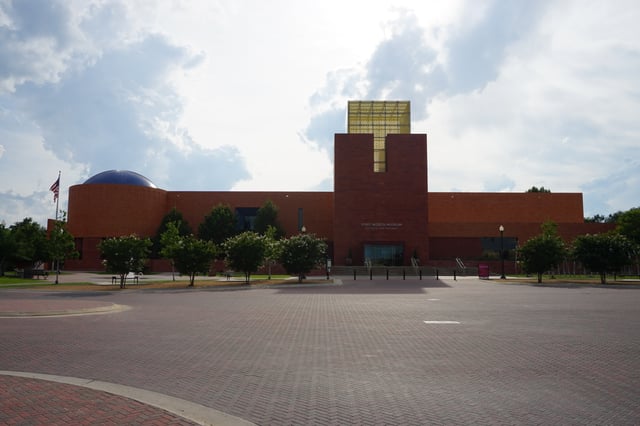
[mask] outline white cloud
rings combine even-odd
[[[24,133],[24,128],[20,133],[11,127],[11,123],[0,118],[0,140],[12,141],[7,147],[0,149],[0,221],[4,220],[8,224],[12,224],[21,220],[26,217],[30,217],[42,224],[46,223],[46,217],[55,217],[55,203],[53,199],[53,195],[49,190],[50,185],[57,179],[58,171],[64,170],[61,180],[60,207],[64,211],[68,194],[68,185],[86,178],[87,171],[84,164],[76,163],[69,163],[58,158],[50,151],[43,149],[43,141],[35,130],[29,134]]]
[[[41,2],[0,0],[0,219],[14,215],[47,217],[49,180],[63,170],[63,189],[105,169],[130,168],[168,189],[304,190],[331,189],[333,133],[343,132],[347,99],[386,97],[412,100],[413,132],[428,132],[430,190],[523,191],[535,184],[559,191],[585,191],[585,214],[606,213],[639,205],[637,162],[640,128],[636,118],[640,96],[639,6],[634,2],[595,2],[457,1],[437,3],[420,1],[321,2],[282,0],[272,2],[226,1],[78,0]]]
[[[618,8],[615,4],[590,8],[576,2],[523,4],[512,2],[489,2],[472,8],[474,19],[468,20],[466,12],[457,15],[454,21],[443,25],[442,30],[418,26],[411,14],[399,16],[390,37],[379,44],[366,68],[367,88],[375,95],[412,100],[413,132],[428,132],[430,190],[435,191],[523,191],[534,185],[550,188],[555,192],[585,192],[585,211],[593,213],[600,206],[608,211],[628,208],[639,203],[640,197],[637,187],[630,184],[637,176],[629,166],[620,169],[620,159],[638,158],[639,126],[635,117],[639,100],[640,52],[635,42],[640,36],[637,29],[638,7]],[[341,98],[345,78],[338,81],[332,77],[314,99],[323,99],[323,106]],[[314,117],[307,131],[311,136],[321,132],[318,124],[333,116],[324,109]],[[608,182],[618,190],[615,194],[590,189]],[[431,39],[427,36],[434,31],[442,35]]]
[[[234,189],[260,189],[271,188],[312,189],[320,182],[332,176],[330,168],[331,150],[320,150],[302,141],[298,134],[309,118],[307,99],[311,88],[321,85],[327,71],[341,63],[364,60],[375,44],[374,33],[379,32],[378,20],[372,19],[369,25],[355,32],[347,14],[335,14],[330,5],[311,2],[288,2],[264,3],[235,2],[224,6],[197,3],[193,8],[157,11],[156,29],[177,42],[202,53],[205,59],[199,67],[174,75],[174,81],[184,99],[184,111],[179,124],[188,129],[195,143],[212,149],[229,143],[239,149],[245,159],[251,177],[235,184]],[[287,173],[293,166],[302,168],[304,178],[292,180]],[[362,10],[363,18],[379,7],[374,5]],[[314,16],[312,20],[302,20],[301,16]],[[199,19],[192,20],[194,7]],[[332,129],[324,129],[329,135]]]
[[[634,113],[640,106],[640,100],[637,95],[640,79],[640,48],[630,49],[629,40],[640,38],[640,32],[634,29],[639,13],[611,7],[594,11],[580,3],[561,8],[550,8],[544,18],[525,38],[511,45],[495,80],[482,90],[451,97],[444,96],[429,105],[429,120],[425,123],[430,135],[430,173],[432,190],[448,190],[453,187],[472,188],[455,177],[454,169],[474,170],[475,182],[491,182],[497,169],[515,181],[514,190],[522,191],[534,185],[543,185],[556,192],[585,190],[585,211],[592,214],[598,213],[597,208],[604,208],[606,213],[640,204],[640,190],[632,182],[637,179],[637,172],[625,165],[625,159],[638,158],[640,129]],[[591,184],[594,180],[599,187],[609,182],[614,191],[596,191]],[[451,155],[451,146],[456,147],[457,155]],[[471,173],[462,172],[467,179]]]

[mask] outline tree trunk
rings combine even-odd
[[[537,274],[537,281],[538,283],[542,283],[542,274],[543,273],[539,272]]]
[[[601,284],[606,284],[606,272],[601,272],[600,275],[601,280]]]
[[[125,288],[126,282],[126,274],[121,274],[120,277],[120,288],[123,289]]]
[[[190,278],[190,282],[189,287],[194,287],[195,273],[196,272],[192,273],[191,273],[189,277]]]

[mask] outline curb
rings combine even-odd
[[[51,317],[69,316],[92,315],[97,315],[114,313],[126,311],[131,309],[131,307],[126,305],[112,304],[108,306],[89,308],[82,308],[63,310],[37,311],[16,311],[0,312],[0,318],[17,318],[38,317],[42,318]]]

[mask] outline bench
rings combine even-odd
[[[34,277],[38,278],[41,277],[44,279],[48,279],[48,271],[47,271],[43,269],[34,269],[32,272]]]
[[[134,273],[130,273],[126,275],[125,280],[125,285],[127,281],[132,281],[136,283],[134,284],[139,284],[139,275],[138,275]],[[112,285],[120,284],[119,283],[119,277],[113,274],[112,279]]]
[[[44,280],[48,278],[48,271],[47,271],[43,269],[15,269],[16,276],[20,278],[33,278],[35,277],[39,279],[41,276]]]
[[[226,271],[219,273],[226,278],[228,282],[234,275],[234,271],[232,270],[228,270]]]

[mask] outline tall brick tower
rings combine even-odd
[[[334,261],[339,266],[352,261],[354,265],[361,265],[367,260],[376,265],[411,265],[411,257],[428,260],[427,151],[426,134],[410,134],[410,105],[408,101],[351,101],[348,107],[348,134],[335,134],[334,183]]]

